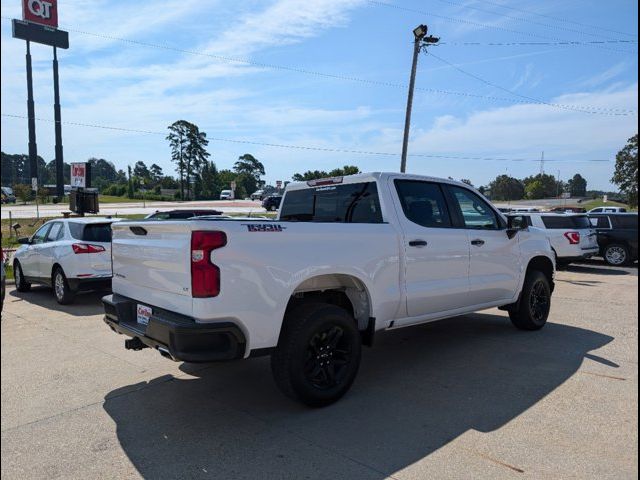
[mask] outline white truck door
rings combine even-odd
[[[398,204],[397,209],[403,236],[406,263],[405,272],[405,285],[408,317],[417,317],[468,306],[469,281],[468,277],[470,248],[466,230],[454,227],[441,185],[434,182],[398,178],[392,181],[391,187],[398,195],[392,195]]]
[[[469,297],[472,305],[480,305],[512,298],[517,290],[521,273],[521,259],[519,243],[517,235],[512,238],[507,237],[506,227],[497,214],[480,196],[466,188],[449,185],[447,187],[451,193],[449,197],[453,203],[454,214],[459,215],[459,219],[465,226],[471,251],[470,256],[469,282],[470,286]]]

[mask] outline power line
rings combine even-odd
[[[555,108],[574,111],[591,114],[597,114],[615,116],[626,116],[630,115],[623,110],[610,108],[598,107],[588,107],[588,108],[577,106],[547,102],[539,99],[518,93],[505,87],[501,86],[465,70],[454,64],[430,52],[426,53],[437,59],[443,63],[453,68],[463,74],[494,88],[501,90],[510,94],[521,98],[529,102],[541,105],[544,105]]]
[[[434,13],[401,6],[375,0],[368,0],[368,3],[375,6],[380,6],[402,11],[413,13],[417,13],[423,15],[436,18],[455,23],[470,25],[481,28],[486,28],[521,35],[549,40],[556,41],[562,41],[563,39],[540,34],[511,29],[495,25],[481,23],[469,20],[446,16]],[[635,54],[635,52],[611,48],[599,45],[591,45],[596,48],[630,54]]]
[[[467,4],[460,3],[449,0],[437,0],[442,3],[482,12],[507,18],[513,20],[553,29],[577,33],[583,35],[602,38],[611,38],[606,36],[565,27],[543,23],[528,19],[529,18],[518,17],[482,8]],[[599,30],[599,28],[594,27],[594,29]]]
[[[408,85],[401,83],[382,81],[362,78],[339,74],[316,71],[298,67],[278,65],[251,60],[245,58],[225,56],[198,51],[184,49],[167,45],[157,44],[74,29],[66,28],[70,32],[131,44],[148,48],[155,48],[185,54],[210,58],[220,61],[232,63],[238,63],[276,70],[288,71],[313,76],[360,83],[369,85],[403,89],[407,89]],[[433,88],[415,87],[415,90],[434,94],[438,94],[518,104],[528,104],[526,101],[510,98]],[[635,115],[637,111],[612,108],[607,110],[620,112],[619,115]],[[600,107],[583,105],[584,110],[592,110],[596,113],[604,109]],[[12,19],[9,17],[1,17],[5,19]],[[602,113],[607,116],[610,113]],[[548,104],[543,102],[541,104]]]
[[[344,153],[377,156],[398,156],[398,153],[390,152],[381,152],[351,149],[346,149],[298,145],[276,143],[272,143],[207,136],[207,139],[214,142],[221,142],[237,144],[244,144],[276,148],[339,153]],[[448,155],[415,153],[408,155],[413,157],[434,158],[460,160],[497,161],[526,162],[539,162],[539,159],[506,157],[501,158],[474,156]],[[63,121],[62,125],[70,125],[102,129],[121,132],[166,136],[166,132],[158,131],[109,126],[105,125],[68,121]],[[557,160],[544,160],[548,162],[569,163],[581,163],[585,162],[594,163],[611,162],[611,160],[605,159],[563,160],[555,159]],[[28,117],[23,115],[8,114],[2,113],[2,117],[18,119],[28,119]],[[51,123],[57,123],[53,120],[35,117],[34,120]]]
[[[574,41],[570,40],[562,41],[543,41],[527,42],[441,42],[437,45],[462,46],[555,46],[576,46],[595,45],[618,44],[637,44],[639,40],[604,40],[582,41]]]
[[[476,0],[487,4],[527,14],[549,19],[556,21],[572,24],[588,28],[592,28],[628,36],[637,37],[637,34],[633,34],[612,29],[605,28],[600,25],[596,26],[575,21],[564,18],[556,17],[531,11],[487,0]]]

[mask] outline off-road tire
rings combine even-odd
[[[524,330],[540,330],[546,323],[549,315],[551,303],[551,290],[549,281],[545,274],[536,270],[531,270],[527,274],[517,309],[513,309],[509,311],[510,318],[515,327]]]
[[[358,371],[361,354],[361,336],[354,319],[348,312],[339,307],[324,303],[307,303],[293,308],[286,314],[277,348],[271,356],[271,366],[275,381],[280,390],[289,397],[312,407],[322,407],[333,403],[342,397],[350,388]]]

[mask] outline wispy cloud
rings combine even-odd
[[[581,81],[577,82],[576,85],[581,88],[589,88],[598,87],[618,77],[628,69],[629,66],[626,61],[622,61],[613,65],[609,68]]]

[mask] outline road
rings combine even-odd
[[[504,312],[494,310],[378,335],[374,349],[365,349],[359,375],[351,391],[338,403],[325,409],[308,409],[283,397],[272,382],[268,358],[218,364],[194,365],[173,363],[151,350],[136,352],[123,350],[123,337],[110,332],[103,322],[98,293],[79,296],[75,305],[59,306],[48,289],[38,288],[26,295],[9,290],[1,327],[2,409],[2,479],[98,478],[337,479],[484,479],[637,478],[638,452],[638,285],[637,268],[608,268],[593,262],[558,273],[549,325],[537,333],[514,330]]]
[[[261,202],[245,200],[223,201],[212,201],[172,202],[153,202],[105,203],[100,204],[100,215],[148,214],[160,210],[199,208],[211,208],[227,213],[264,213]],[[36,205],[2,205],[1,214],[2,219],[10,218],[9,213],[11,211],[11,218],[33,218],[37,216]],[[69,211],[69,204],[48,204],[39,206],[39,217],[52,217],[61,216],[63,212]]]
[[[562,206],[581,206],[578,202],[579,198],[561,199],[553,198],[551,199],[525,200],[521,200],[508,202],[503,201],[495,202],[495,205],[499,207],[536,207],[546,209]]]

